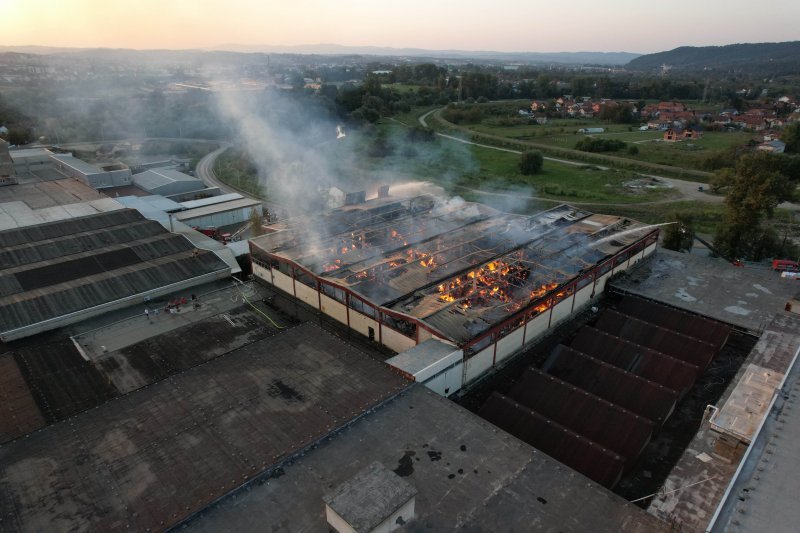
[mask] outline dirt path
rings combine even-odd
[[[724,196],[709,193],[707,184],[700,182],[689,181],[651,174],[636,172],[636,175],[661,181],[680,193],[680,197],[636,203],[570,202],[571,204],[589,206],[604,205],[609,206],[650,205],[671,203],[689,200],[718,204],[724,202]],[[442,133],[436,132],[437,136],[461,143],[509,153],[521,154],[521,151],[478,143]],[[515,194],[486,191],[464,187],[459,187],[474,193],[490,196],[499,196],[513,198],[520,198],[528,200],[541,200],[554,201],[553,199],[533,196],[522,196]],[[549,157],[543,157],[547,160],[577,166],[587,166],[588,163]],[[424,127],[428,127],[427,118],[440,109],[433,109],[418,117],[419,123]],[[780,208],[800,211],[800,204],[785,202],[777,206]],[[610,167],[600,167],[596,165],[591,165],[606,171]]]

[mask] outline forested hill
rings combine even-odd
[[[800,40],[791,42],[769,43],[735,44],[723,46],[691,47],[680,47],[673,50],[640,56],[627,64],[626,69],[645,71],[659,69],[663,65],[682,70],[700,70],[704,69],[725,70],[735,70],[754,73],[761,72],[774,74],[800,72]]]

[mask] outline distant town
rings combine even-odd
[[[341,49],[339,54],[287,51],[69,49],[30,47],[0,48],[0,530],[394,531],[792,531],[795,527],[796,445],[800,422],[793,406],[800,377],[800,217],[800,87],[796,42],[678,49],[656,54],[523,54]]]

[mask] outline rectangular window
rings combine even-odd
[[[301,283],[310,287],[316,288],[317,284],[316,279],[311,275],[305,271],[301,269],[296,269],[295,273],[297,281]]]
[[[416,333],[416,323],[406,320],[393,317],[388,315],[384,315],[383,320],[384,324],[396,331],[408,337],[414,337]]]
[[[351,295],[349,304],[350,308],[371,318],[376,319],[377,315],[377,311],[374,307]]]
[[[524,315],[521,315],[503,325],[497,333],[496,336],[497,340],[506,336],[524,325],[525,319]]]
[[[592,283],[592,277],[593,276],[589,275],[579,279],[576,286],[576,290],[579,290],[588,285]]]
[[[290,265],[286,263],[282,262],[278,262],[278,271],[281,273],[290,277],[292,277],[292,269]]]
[[[486,335],[485,337],[479,340],[465,349],[465,354],[467,358],[469,358],[486,348],[491,344],[492,340],[492,335]]]
[[[341,288],[329,284],[321,283],[321,289],[324,294],[340,302],[344,303],[345,301],[346,295],[345,291]]]

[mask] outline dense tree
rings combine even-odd
[[[690,251],[693,245],[694,236],[693,221],[691,214],[685,213],[676,213],[669,218],[674,218],[674,223],[667,226],[664,230],[662,241],[662,246],[667,249],[678,251]]]
[[[479,106],[473,104],[461,105],[456,105],[452,104],[443,111],[442,116],[446,120],[456,124],[475,124],[481,122],[483,115]]]
[[[487,73],[467,71],[462,74],[461,81],[461,91],[463,99],[469,97],[476,98],[483,96],[493,100],[497,97],[498,85],[498,80],[494,75]]]
[[[518,165],[520,172],[524,175],[531,175],[540,173],[543,167],[543,157],[541,153],[537,151],[526,151],[521,154]]]
[[[755,152],[741,157],[737,162],[735,171],[723,170],[717,174],[718,190],[727,190],[725,202],[726,208],[722,223],[718,226],[714,240],[715,248],[728,259],[739,258],[758,261],[766,257],[784,255],[786,243],[779,240],[775,231],[766,221],[772,217],[775,208],[781,202],[792,198],[794,188],[786,176],[780,172],[781,162],[771,154],[763,152]]]
[[[624,142],[616,139],[606,139],[587,137],[582,139],[576,143],[575,148],[582,151],[591,152],[602,152],[617,151],[623,149],[628,145]]]
[[[406,135],[406,140],[413,142],[433,142],[435,139],[435,133],[433,129],[419,125],[408,129]]]
[[[800,154],[800,122],[796,122],[784,128],[781,138],[786,145],[785,149],[785,153],[792,154]]]

